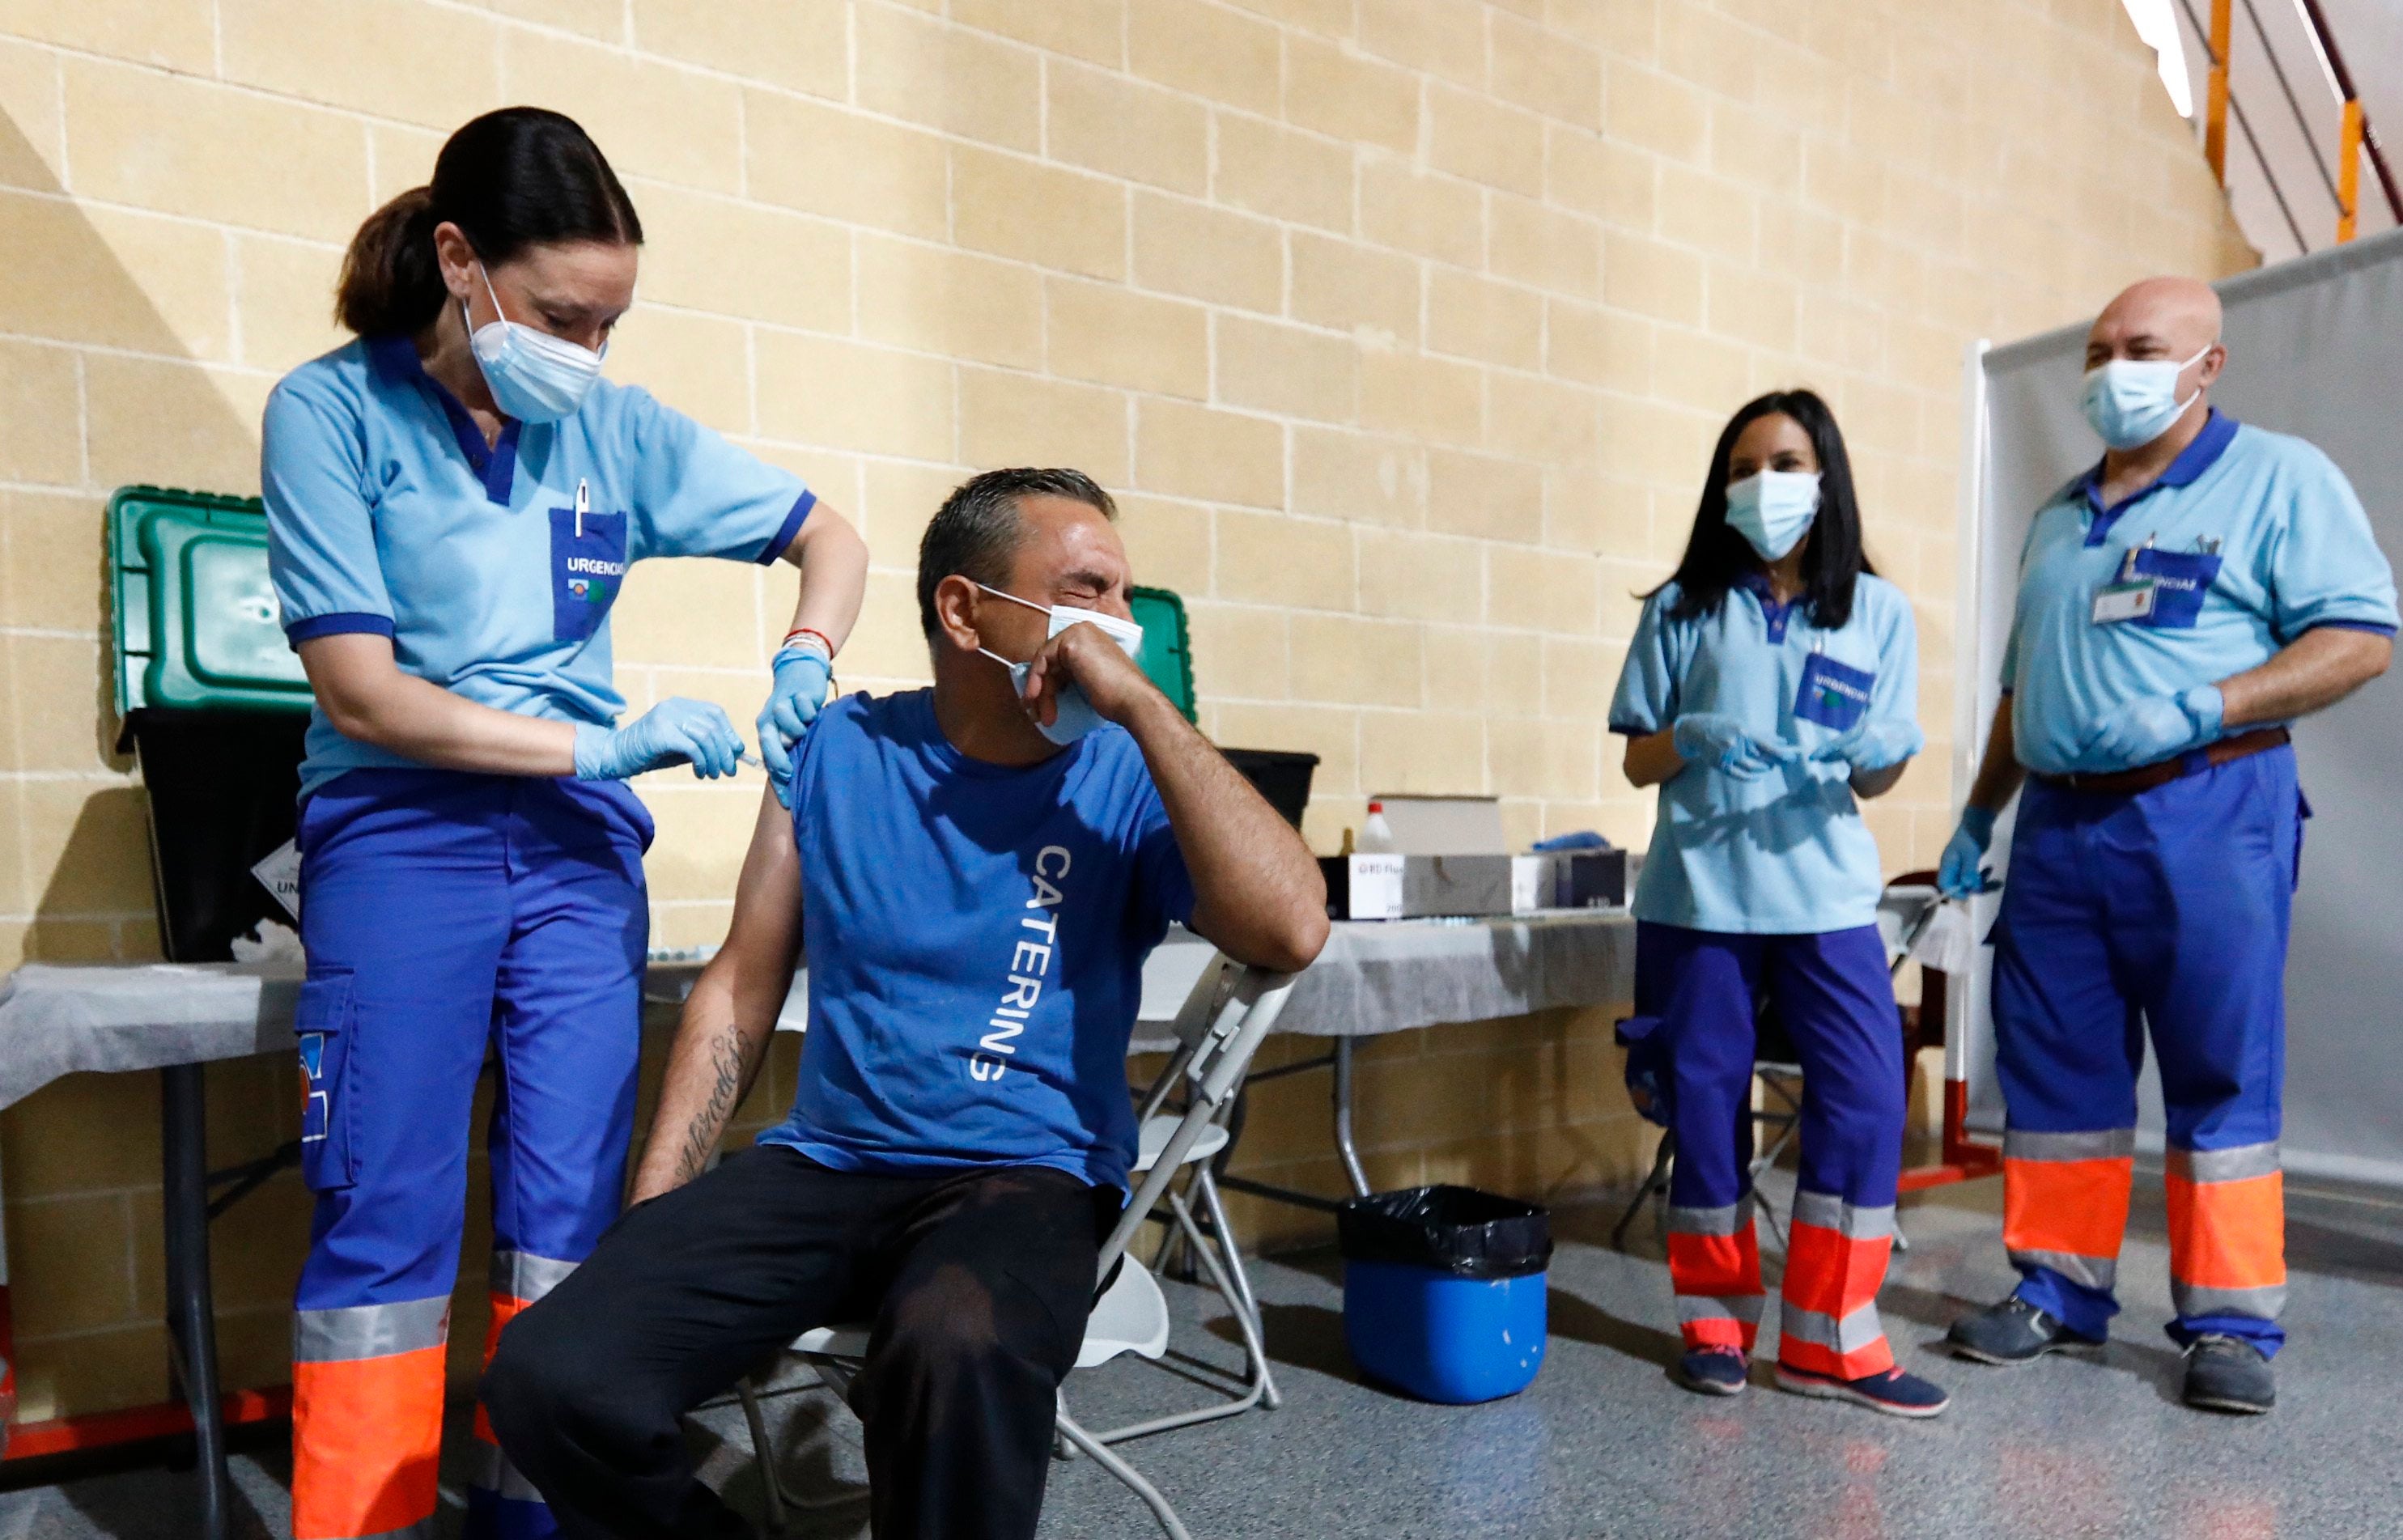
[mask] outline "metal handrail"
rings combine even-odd
[[[2293,116],[2321,184],[2337,209],[2336,238],[2339,244],[2353,240],[2358,231],[2360,160],[2368,159],[2396,222],[2403,225],[2403,194],[2368,116],[2319,0],[2297,0],[2339,99],[2338,147],[2333,171],[2318,153],[2311,119],[2254,1],[2243,2],[2271,71]],[[2226,119],[2232,114],[2243,132],[2286,227],[2300,250],[2312,249],[2229,80],[2233,49],[2231,0],[2211,0],[2211,21],[2206,28],[2190,0],[2178,0],[2188,21],[2201,39],[2210,70],[2204,126],[2205,155],[2223,187],[2228,185]]]
[[[2328,61],[2328,74],[2336,77],[2336,88],[2345,101],[2349,127],[2360,133],[2360,146],[2369,159],[2369,168],[2379,173],[2379,189],[2386,193],[2386,211],[2396,215],[2396,224],[2403,224],[2403,188],[2396,185],[2396,173],[2386,160],[2386,150],[2374,129],[2369,127],[2369,114],[2362,106],[2362,92],[2353,90],[2353,71],[2345,67],[2345,49],[2336,47],[2336,33],[2316,0],[2302,0],[2302,14],[2312,26],[2312,35],[2319,39],[2319,55]]]
[[[2178,0],[2188,21],[2203,41],[2204,55],[2212,66],[2211,97],[2206,118],[2223,107],[2234,117],[2282,217],[2299,252],[2312,249],[2243,105],[2235,96],[2227,80],[2226,62],[2212,43],[2212,34],[2196,15],[2191,0]],[[2206,121],[2206,145],[2214,173],[2223,187],[2227,187],[2223,126]]]

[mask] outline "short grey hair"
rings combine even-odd
[[[1090,477],[1076,469],[1020,467],[993,470],[977,475],[951,491],[927,527],[920,543],[917,591],[923,631],[931,644],[938,630],[934,593],[943,578],[956,575],[991,587],[1005,587],[1024,529],[1017,500],[1027,495],[1049,495],[1084,503],[1113,520],[1118,517],[1115,502]]]

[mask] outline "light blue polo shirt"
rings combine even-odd
[[[796,476],[760,461],[637,388],[600,382],[576,414],[551,425],[511,421],[490,448],[462,403],[425,373],[408,337],[360,339],[291,371],[270,395],[263,423],[262,479],[280,618],[292,644],[347,631],[390,636],[401,670],[496,709],[578,723],[612,724],[626,703],[614,686],[607,613],[632,563],[650,557],[713,556],[771,562],[791,544],[815,500]],[[302,797],[348,769],[411,765],[393,753],[344,738],[318,710],[308,730]]]
[[[1614,732],[1638,737],[1668,728],[1683,714],[1715,713],[1734,716],[1755,736],[1813,749],[1868,718],[1915,721],[1917,681],[1915,625],[1908,600],[1894,585],[1866,573],[1857,580],[1851,617],[1832,631],[1813,623],[1806,602],[1777,605],[1758,577],[1730,590],[1715,616],[1684,619],[1670,617],[1679,590],[1673,581],[1646,601],[1613,699],[1608,724]],[[1639,920],[1726,934],[1819,934],[1873,924],[1883,881],[1877,847],[1858,811],[1847,764],[1806,762],[1745,781],[1691,764],[1660,787],[1655,829],[1632,907]]]
[[[2397,624],[2396,586],[2361,505],[2342,472],[2320,450],[2299,438],[2245,425],[2214,409],[2202,432],[2152,485],[2107,509],[2100,504],[2101,464],[2071,482],[2036,514],[2022,550],[2020,586],[2001,683],[2013,699],[2013,743],[2021,764],[2042,773],[2104,772],[2134,768],[2094,753],[2089,746],[2109,712],[2135,699],[2174,694],[2254,669],[2312,628],[2339,626],[2393,633]],[[2094,619],[2097,591],[2147,584],[2152,587],[2147,614],[2107,623]]]

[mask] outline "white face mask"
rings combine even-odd
[[[2080,405],[2090,425],[2111,449],[2123,451],[2137,449],[2160,437],[2192,404],[2196,396],[2176,397],[2177,383],[2184,371],[2210,353],[2214,341],[2185,361],[2112,359],[2085,374]]]
[[[471,348],[499,410],[509,416],[535,423],[553,423],[574,414],[599,378],[607,344],[599,353],[505,317],[488,274],[479,263],[497,320],[475,328],[464,299],[461,306],[471,329]]]
[[[1813,523],[1820,502],[1820,475],[1813,473],[1764,470],[1727,487],[1727,523],[1748,541],[1765,562],[1776,562],[1793,548]]]
[[[1131,659],[1139,657],[1144,632],[1140,624],[1095,610],[1065,605],[1042,606],[979,582],[978,588],[988,595],[1048,614],[1049,620],[1047,640],[1079,623],[1090,623],[1101,629]],[[1062,746],[1071,745],[1101,725],[1102,719],[1079,687],[1072,683],[1059,689],[1055,698],[1055,719],[1050,725],[1035,724],[1048,740]],[[1023,700],[1024,682],[1032,662],[1014,662],[979,645],[977,651],[1009,669],[1012,687]]]

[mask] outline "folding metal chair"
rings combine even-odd
[[[1196,1152],[1206,1141],[1226,1142],[1222,1118],[1256,1052],[1285,1006],[1295,976],[1213,964],[1178,1017],[1179,1047],[1147,1100],[1145,1147],[1155,1152],[1131,1200],[1099,1252],[1100,1295],[1091,1311],[1076,1367],[1090,1369],[1130,1352],[1157,1362],[1166,1352],[1170,1325],[1166,1303],[1152,1270],[1137,1263],[1118,1266],[1135,1232],[1164,1200],[1186,1229],[1195,1228],[1188,1205],[1171,1187],[1180,1171],[1207,1159]],[[1054,1413],[1055,1434],[1068,1446],[1089,1457],[1140,1497],[1171,1540],[1191,1540],[1170,1504],[1152,1484],[1107,1446],[1112,1442],[1247,1409],[1254,1400],[1271,1394],[1247,1283],[1239,1287],[1212,1258],[1211,1247],[1195,1247],[1223,1295],[1232,1305],[1256,1372],[1250,1398],[1094,1436],[1069,1416],[1063,1394]],[[814,1329],[797,1338],[789,1351],[810,1362],[826,1386],[844,1397],[865,1359],[870,1330],[865,1323]],[[781,1530],[787,1505],[807,1505],[782,1490],[755,1394],[747,1382],[740,1388],[771,1526]],[[1180,1084],[1188,1103],[1160,1133],[1158,1109]],[[1234,1250],[1213,1197],[1204,1201],[1231,1258]]]

